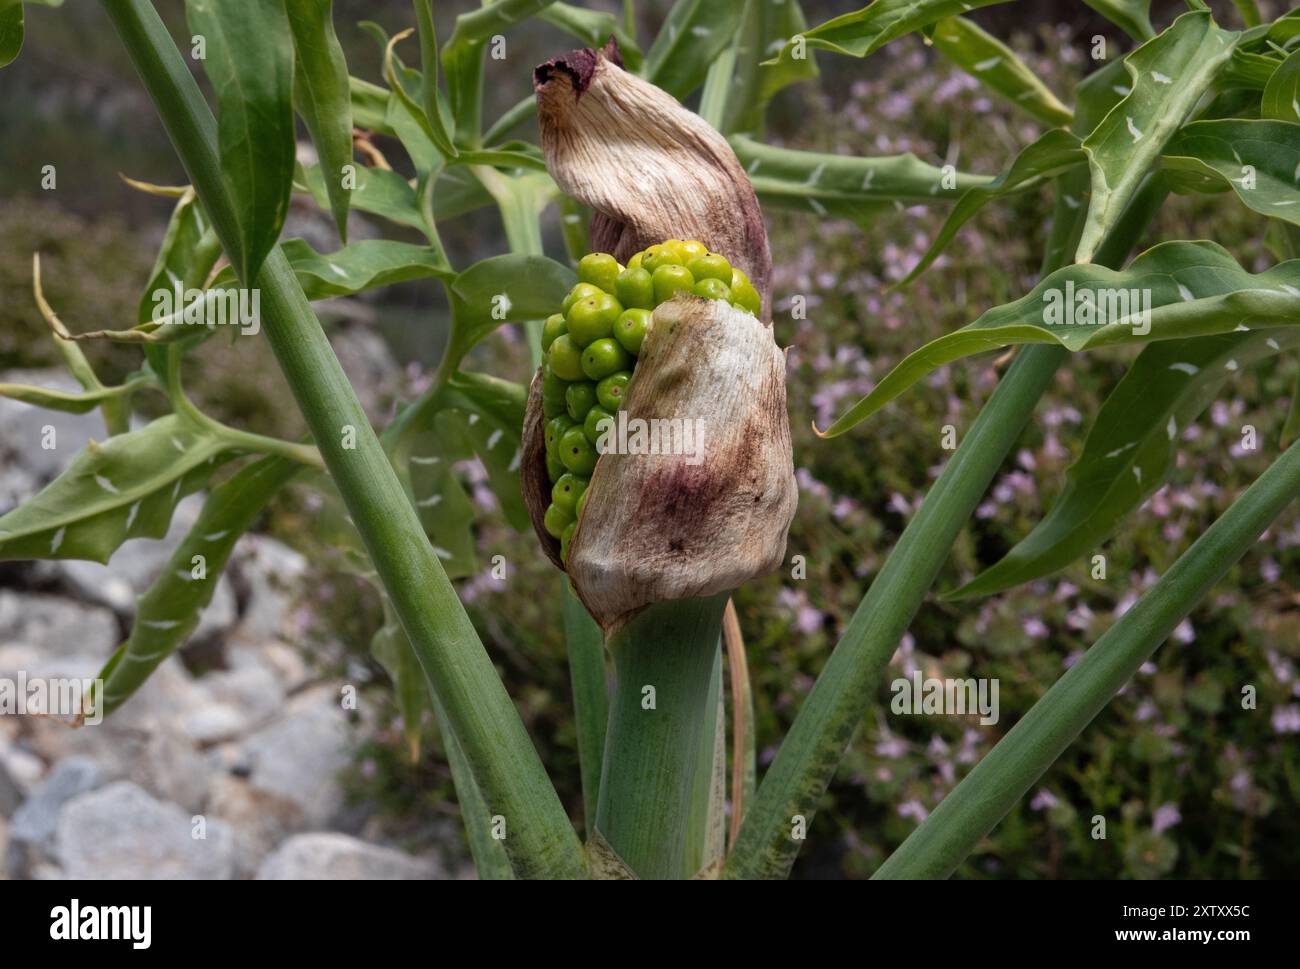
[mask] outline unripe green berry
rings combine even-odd
[[[581,281],[591,284],[606,292],[614,292],[614,283],[622,268],[614,257],[606,253],[595,252],[584,255],[578,264],[578,276]]]
[[[575,517],[580,518],[586,503],[589,492],[589,489],[585,489],[579,497],[575,507]]]
[[[670,299],[679,291],[691,292],[695,284],[695,279],[688,269],[683,265],[661,265],[654,271],[652,276],[656,305]]]
[[[584,379],[584,375],[581,362],[582,358],[582,352],[578,345],[574,343],[570,334],[561,334],[551,345],[548,351],[548,359],[556,376],[567,381],[580,381]]]
[[[558,445],[563,434],[577,423],[566,413],[547,420],[544,431],[545,448],[548,454],[558,454]]]
[[[733,304],[757,317],[761,314],[761,298],[753,285],[746,280],[738,287],[732,286],[730,297]]]
[[[643,264],[644,252],[638,252],[631,257],[628,261],[627,266],[628,269],[642,268]]]
[[[600,438],[609,428],[608,424],[602,425],[602,421],[614,421],[614,416],[602,406],[598,405],[589,410],[583,424],[584,434],[593,446],[598,444]]]
[[[629,268],[618,275],[616,282],[616,294],[621,304],[626,308],[638,308],[651,309],[655,306],[652,276],[645,268]]]
[[[548,452],[546,456],[548,479],[552,482],[557,481],[567,470],[556,453]]]
[[[682,265],[681,257],[665,244],[651,245],[645,252],[640,266],[653,273],[660,267],[671,265]]]
[[[697,282],[693,291],[695,295],[710,299],[729,300],[731,295],[729,287],[718,278],[705,278]]]
[[[678,256],[684,266],[688,266],[692,260],[707,253],[707,247],[695,240],[670,240],[667,244]]]
[[[630,371],[624,371],[610,375],[597,383],[597,394],[599,405],[611,413],[616,412],[621,405],[628,384],[632,375]]]
[[[571,513],[575,513],[576,502],[588,486],[588,478],[566,472],[557,479],[552,490],[552,504]]]
[[[582,422],[591,408],[597,404],[596,389],[595,383],[590,380],[570,384],[567,389],[566,394],[567,414],[577,422]]]
[[[708,253],[696,257],[687,264],[690,270],[697,281],[708,278],[718,279],[729,286],[733,277],[733,271],[729,262],[721,255],[714,253]]]
[[[601,292],[600,288],[589,283],[579,282],[570,291],[562,303],[561,308],[561,313],[567,315],[568,311],[574,303],[581,299],[594,295]]]
[[[561,537],[565,529],[575,521],[572,511],[560,507],[553,503],[548,506],[544,516],[544,526],[547,532],[557,539]]]
[[[560,555],[562,563],[567,562],[570,547],[578,523],[574,521],[567,526],[560,536]]]
[[[631,355],[614,339],[607,337],[595,341],[586,347],[582,354],[581,363],[582,369],[588,378],[598,381],[616,372],[630,368],[632,361]]]
[[[578,347],[585,347],[594,341],[611,335],[614,323],[623,308],[615,297],[605,292],[600,292],[575,302],[566,313],[568,325],[568,335]]]
[[[563,314],[557,313],[547,318],[544,324],[542,334],[542,346],[544,351],[548,349],[557,337],[567,332],[568,326]]]
[[[558,456],[569,472],[588,477],[594,468],[599,456],[594,447],[587,439],[581,427],[571,426],[561,437],[558,444]]]
[[[648,309],[635,308],[625,310],[619,317],[615,324],[614,335],[621,346],[630,353],[634,355],[639,354],[652,319],[652,312]]]

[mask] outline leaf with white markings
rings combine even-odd
[[[1040,343],[1060,345],[1072,351],[1300,324],[1300,260],[1287,261],[1257,275],[1245,271],[1221,245],[1205,241],[1163,243],[1141,254],[1122,272],[1091,264],[1075,264],[1053,272],[1020,299],[989,310],[969,325],[928,343],[905,358],[867,395],[830,426],[823,436],[838,436],[857,425],[939,366],[970,355],[1011,345]]]
[[[1068,125],[1073,114],[1008,46],[964,17],[954,17],[937,22],[928,34],[937,50],[967,73],[1023,110],[1049,125]]]
[[[186,641],[198,624],[203,610],[209,605],[235,543],[254,523],[278,491],[301,470],[301,466],[286,458],[271,456],[249,463],[209,493],[198,518],[146,592],[139,598],[130,636],[109,661],[99,677],[104,680],[102,712],[107,715],[124,703],[160,664]]]
[[[680,100],[685,98],[702,84],[711,64],[731,41],[740,22],[744,0],[677,0],[646,55],[645,62],[645,77]]]
[[[894,203],[927,203],[953,200],[966,190],[989,181],[984,177],[943,169],[927,164],[912,154],[871,157],[856,157],[787,149],[767,145],[740,134],[730,141],[756,192],[763,204],[850,219],[864,225],[883,212],[892,210]]]
[[[1130,54],[1123,62],[1131,78],[1131,90],[1082,142],[1088,155],[1092,186],[1090,203],[1077,254],[1077,261],[1088,262],[1166,145],[1231,55],[1238,34],[1217,28],[1208,11],[1193,11],[1180,16],[1168,29]]]
[[[303,239],[290,239],[281,245],[309,301],[347,295],[396,283],[431,277],[449,279],[455,276],[440,250],[433,247],[381,239],[354,242],[332,253],[319,254]],[[234,285],[233,271],[226,269],[214,280],[213,288]]]
[[[1276,330],[1226,333],[1215,336],[1157,342],[1145,348],[1103,404],[1077,460],[1069,469],[1065,486],[1046,517],[1002,559],[968,583],[946,596],[951,599],[993,594],[1054,572],[1098,548],[1128,515],[1163,484],[1175,464],[1178,436],[1213,401],[1224,384],[1258,361],[1300,345],[1300,332]]]
[[[332,0],[285,0],[295,51],[294,78],[294,101],[306,124],[320,160],[321,169],[329,175],[324,180],[341,241],[346,242],[350,190],[344,167],[352,164],[352,119],[349,77],[344,53],[336,35],[332,19]]]
[[[986,204],[995,199],[1036,187],[1047,179],[1084,163],[1086,159],[1078,137],[1065,130],[1053,129],[1023,149],[1007,170],[988,183],[968,189],[951,211],[936,237],[913,270],[898,285],[904,285],[913,281],[932,263],[956,235],[960,228]]]
[[[395,223],[421,230],[424,225],[417,202],[415,191],[403,176],[392,170],[357,165],[355,173],[355,184],[350,196],[350,208],[381,216]],[[311,165],[303,168],[302,175],[305,185],[322,208],[329,208],[328,191],[319,165]]]
[[[141,429],[115,436],[101,444],[92,442],[76,456],[67,469],[29,501],[0,518],[0,561],[20,559],[84,559],[104,563],[126,539],[141,537],[160,538],[165,534],[179,498],[204,486],[220,459],[229,454],[230,443],[177,415],[167,415]]]
[[[1233,190],[1245,205],[1256,212],[1300,226],[1300,187],[1296,184],[1300,173],[1300,124],[1284,121],[1257,119],[1227,119],[1191,122],[1169,142],[1163,164],[1166,168],[1208,177]]]
[[[240,266],[241,279],[252,286],[263,260],[278,239],[288,208],[294,168],[295,146],[292,100],[293,54],[283,0],[186,0],[187,18],[192,32],[206,39],[205,69],[218,101],[218,136],[222,174],[229,188],[238,213],[239,252],[230,255]]]

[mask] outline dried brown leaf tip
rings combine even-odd
[[[535,84],[542,144],[549,170],[563,191],[590,206],[596,213],[592,226],[592,248],[625,261],[634,253],[669,238],[696,239],[713,251],[723,253],[748,274],[763,301],[763,322],[770,322],[771,258],[761,210],[749,180],[726,139],[703,119],[656,86],[622,69],[613,40],[601,50],[581,49],[553,59],[535,69]]]
[[[747,177],[722,135],[663,91],[622,70],[612,44],[601,51],[575,51],[537,67],[536,82],[543,145],[551,173],[562,189],[593,207],[593,248],[607,255],[582,260],[583,281],[548,324],[547,360],[530,389],[523,433],[522,473],[524,498],[544,549],[557,566],[567,569],[578,596],[609,635],[651,603],[720,593],[780,567],[797,498],[786,407],[784,354],[773,341],[770,319],[771,260],[760,210]],[[606,337],[601,313],[607,305],[623,326],[625,305],[644,334],[631,343],[620,330]],[[623,395],[612,403],[600,375],[607,362],[624,382]],[[582,413],[605,414],[598,437],[583,425]],[[581,498],[569,512],[570,486],[577,474]],[[600,405],[583,402],[584,386],[594,387]],[[681,291],[671,288],[675,274],[685,280]],[[572,453],[557,447],[557,441],[572,441]],[[642,300],[635,275],[650,292]]]

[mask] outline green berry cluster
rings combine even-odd
[[[758,317],[762,300],[746,274],[700,243],[673,239],[651,246],[630,258],[626,268],[608,253],[589,253],[578,264],[579,281],[564,300],[560,312],[546,319],[542,338],[544,354],[542,392],[548,477],[554,488],[544,519],[545,529],[561,542],[561,559],[567,561],[568,547],[585,503],[587,486],[598,457],[596,443],[605,428],[601,422],[614,416],[622,402],[656,306],[681,292],[725,301]]]

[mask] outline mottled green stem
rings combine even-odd
[[[490,811],[504,817],[504,845],[517,874],[526,877],[583,877],[586,871],[581,846],[518,715],[430,543],[409,500],[281,249],[270,252],[255,283],[261,292],[265,334],[434,691],[446,713]],[[155,104],[171,140],[233,264],[240,264],[238,221],[218,157],[216,123],[188,67],[152,6],[144,0],[104,0],[104,5]]]
[[[650,606],[610,639],[609,648],[614,667],[615,687],[609,717],[596,828],[617,854],[639,877],[649,879],[687,878],[695,874],[687,848],[693,788],[702,742],[712,746],[716,696],[711,684],[726,593],[707,598],[666,601]]]
[[[946,878],[1069,746],[1272,522],[1300,493],[1300,444],[1295,443],[1202,534],[1159,581],[1066,672],[880,868],[873,878]]]

